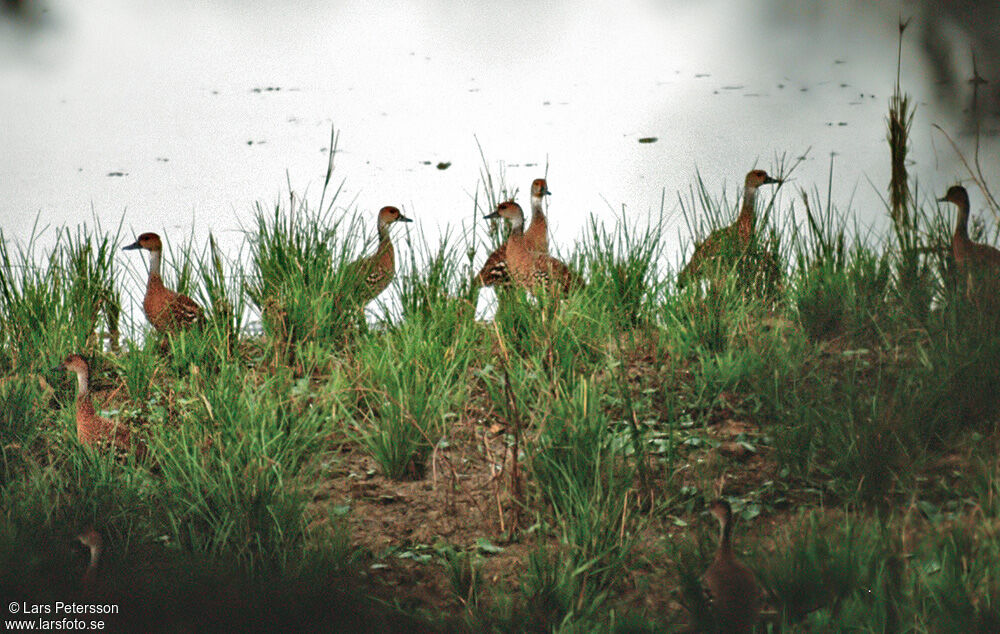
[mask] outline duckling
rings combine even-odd
[[[133,446],[130,430],[126,425],[114,423],[97,415],[91,397],[89,386],[90,367],[86,360],[78,354],[71,354],[52,370],[64,369],[76,373],[78,385],[76,403],[76,419],[78,440],[83,444],[89,446],[101,446],[110,444],[114,449],[127,453]],[[140,459],[145,453],[145,447],[136,442],[136,449]]]
[[[585,285],[581,277],[559,260],[545,253],[530,250],[525,241],[523,210],[515,201],[502,202],[493,213],[486,216],[486,219],[504,218],[511,223],[511,231],[507,243],[506,256],[512,281],[519,286],[530,289],[539,285],[567,292],[573,289],[581,288]]]
[[[732,512],[730,504],[725,499],[717,499],[710,505],[709,510],[720,522],[720,533],[719,544],[713,561],[705,572],[703,579],[703,588],[710,602],[712,613],[720,632],[750,632],[759,615],[761,598],[761,593],[753,572],[734,555],[732,543]]]
[[[548,254],[547,220],[543,208],[544,196],[551,195],[545,179],[540,178],[533,181],[531,189],[531,197],[532,217],[529,227],[524,233],[526,248],[530,251]],[[492,286],[496,284],[506,284],[509,280],[507,265],[507,242],[498,247],[487,259],[483,267],[474,280],[474,284],[485,286]]]
[[[147,249],[150,253],[150,267],[145,296],[143,302],[144,311],[151,324],[162,333],[169,334],[181,329],[204,321],[204,313],[201,307],[190,298],[165,287],[160,272],[160,264],[162,252],[162,241],[157,233],[148,232],[140,235],[135,242],[122,248],[125,250]]]
[[[757,190],[762,185],[779,183],[783,181],[771,177],[763,170],[751,170],[746,176],[741,210],[735,223],[712,232],[706,240],[697,245],[691,259],[678,276],[678,285],[682,287],[691,280],[702,275],[701,271],[707,261],[715,260],[725,248],[739,247],[740,251],[745,250],[752,240],[755,224],[755,202]]]
[[[949,188],[945,196],[939,199],[938,202],[950,202],[958,206],[958,215],[952,241],[952,253],[959,271],[967,277],[967,292],[970,297],[974,293],[975,277],[985,275],[986,279],[993,278],[995,282],[1000,282],[1000,250],[988,245],[974,242],[970,238],[968,232],[968,224],[970,205],[968,194],[964,187],[956,185]]]
[[[390,238],[389,227],[395,221],[409,222],[413,221],[401,213],[399,209],[393,206],[385,206],[378,213],[377,227],[379,243],[375,253],[370,256],[364,257],[347,264],[345,272],[346,278],[357,283],[357,298],[363,305],[373,300],[387,288],[395,273],[394,248]]]
[[[77,540],[81,542],[89,551],[90,557],[88,566],[85,571],[82,581],[85,588],[91,588],[96,580],[99,563],[103,548],[103,539],[100,534],[92,528],[88,528],[77,536]]]

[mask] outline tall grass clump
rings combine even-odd
[[[671,296],[663,306],[664,319],[668,326],[663,335],[680,357],[689,358],[725,352],[738,340],[741,328],[762,306],[755,298],[744,293],[736,276],[724,276],[708,288],[705,292],[693,285],[688,286],[678,293]]]
[[[225,365],[210,383],[199,384],[193,378],[202,410],[183,417],[177,428],[162,427],[152,450],[164,476],[157,503],[173,540],[186,550],[229,558],[248,568],[276,566],[279,570],[301,547],[304,537],[304,509],[308,499],[301,478],[312,455],[320,446],[326,421],[320,408],[312,406],[307,399],[290,396],[290,378],[286,372],[270,377],[246,376],[240,365]]]
[[[529,473],[540,500],[549,511],[553,528],[560,540],[560,547],[556,553],[537,552],[522,588],[536,608],[552,615],[555,624],[573,616],[581,617],[592,616],[606,598],[611,588],[622,579],[633,538],[634,521],[629,516],[628,493],[635,477],[635,467],[625,459],[627,433],[611,422],[601,409],[599,394],[593,392],[591,380],[582,379],[553,402],[552,415],[537,432],[534,440],[526,446]]]
[[[45,254],[36,254],[37,234],[33,234],[26,245],[13,248],[0,229],[0,367],[6,372],[45,367],[56,357],[70,351],[96,351],[103,347],[99,330],[103,320],[107,332],[117,337],[120,308],[115,287],[117,276],[113,262],[117,235],[102,234],[99,224],[95,230],[82,225],[74,232],[64,229],[57,229],[53,248]]]
[[[364,227],[358,217],[336,216],[332,211],[332,205],[325,210],[312,211],[304,199],[287,208],[277,205],[270,214],[258,204],[256,210],[256,232],[248,234],[251,247],[251,272],[248,283],[248,294],[261,314],[265,332],[276,344],[284,347],[285,354],[294,356],[294,347],[304,340],[323,341],[334,344],[342,343],[344,338],[364,324],[357,296],[356,280],[345,279],[343,264],[348,263]]]
[[[248,307],[248,299],[244,291],[246,287],[245,275],[239,255],[233,259],[227,259],[219,251],[214,237],[210,234],[208,251],[199,263],[199,273],[204,291],[203,298],[206,311],[207,327],[226,358],[231,358],[237,351],[239,335],[242,331]]]
[[[921,591],[928,627],[931,631],[950,632],[989,632],[1000,631],[1000,568],[997,564],[1000,548],[995,535],[972,535],[965,528],[956,527],[936,540],[928,540],[918,555],[918,587]]]
[[[30,460],[31,452],[39,435],[38,420],[43,417],[44,406],[37,382],[27,378],[15,377],[0,381],[0,410],[3,414],[4,421],[0,428],[0,486],[4,486],[11,480],[23,474],[22,470]]]
[[[873,346],[885,324],[890,307],[886,300],[891,287],[892,275],[890,260],[887,254],[879,255],[867,248],[855,244],[841,259],[819,260],[796,273],[792,292],[799,320],[807,333],[815,342],[846,335],[850,340]]]
[[[399,270],[396,278],[399,291],[402,322],[415,319],[428,324],[435,324],[443,329],[439,334],[444,336],[459,326],[458,322],[472,320],[474,307],[469,299],[473,284],[471,267],[461,267],[461,243],[455,241],[447,230],[435,248],[431,248],[422,228],[418,227],[414,232],[407,231],[405,241],[409,258]]]
[[[811,630],[843,627],[846,623],[857,629],[883,631],[893,623],[899,628],[898,614],[903,598],[902,581],[891,563],[894,559],[892,544],[895,540],[868,520],[845,518],[843,524],[835,525],[815,515],[801,515],[778,539],[779,546],[758,571],[760,583],[772,598],[784,626]]]
[[[920,344],[920,376],[923,384],[915,399],[917,411],[913,415],[921,421],[920,432],[923,437],[933,441],[945,441],[954,432],[970,428],[988,430],[1000,415],[1000,394],[996,388],[1000,381],[1000,313],[981,310],[960,291],[935,313],[926,338]]]
[[[804,232],[795,225],[791,240],[795,270],[790,294],[801,324],[812,339],[818,341],[846,335],[852,339],[872,343],[889,310],[887,300],[892,278],[891,260],[888,249],[870,243],[868,235],[862,235],[856,223],[849,228],[850,212],[838,209],[831,200],[834,168],[831,158],[825,202],[816,188],[811,196],[803,190],[801,194],[806,219]]]
[[[360,343],[356,354],[359,367],[359,403],[356,410],[354,432],[358,441],[372,456],[388,478],[422,477],[429,454],[436,444],[449,433],[452,422],[456,419],[468,394],[467,374],[473,359],[475,330],[471,323],[461,323],[445,337],[439,319],[452,320],[448,315],[431,315],[422,319],[415,318],[379,336],[370,336]]]
[[[591,216],[589,231],[579,248],[580,258],[589,274],[588,292],[599,296],[595,301],[610,307],[609,316],[617,321],[617,328],[626,329],[633,328],[643,323],[655,323],[655,309],[663,289],[658,280],[657,264],[662,256],[662,241],[663,211],[661,205],[660,216],[654,219],[644,228],[631,227],[625,214],[616,221],[614,228],[610,230]]]

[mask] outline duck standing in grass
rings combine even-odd
[[[347,264],[345,271],[346,278],[356,285],[358,302],[364,305],[373,300],[387,288],[395,274],[394,248],[390,237],[389,226],[396,221],[411,222],[411,219],[405,216],[395,206],[385,206],[379,212],[377,218],[377,229],[379,242],[375,253]]]
[[[141,234],[135,242],[122,248],[125,250],[145,249],[150,252],[150,267],[145,296],[143,300],[144,311],[151,324],[161,333],[170,334],[179,330],[204,321],[204,314],[202,308],[190,298],[165,287],[160,272],[162,249],[162,243],[158,234],[150,232]]]
[[[52,370],[63,369],[77,374],[76,420],[78,441],[89,447],[105,447],[110,445],[116,451],[126,453],[135,446],[137,455],[141,458],[145,456],[145,447],[140,443],[134,443],[127,425],[113,422],[97,415],[92,400],[90,390],[90,366],[84,358],[77,354],[71,354]]]
[[[982,295],[987,296],[1000,290],[1000,250],[988,245],[974,242],[970,238],[968,232],[968,224],[970,205],[968,194],[964,187],[956,185],[949,188],[945,196],[939,199],[939,202],[950,202],[958,206],[958,215],[952,241],[952,252],[958,270],[966,279],[967,295],[970,299],[978,295],[977,287],[982,283]]]
[[[486,216],[486,219],[504,218],[511,223],[510,235],[506,244],[506,256],[508,271],[512,281],[518,286],[531,290],[539,287],[566,292],[575,289],[581,288],[585,285],[581,277],[561,261],[545,253],[530,250],[526,242],[523,211],[515,201],[500,203],[494,212]]]
[[[548,254],[548,236],[547,219],[543,209],[544,197],[551,194],[547,186],[546,180],[540,178],[533,181],[531,189],[531,201],[532,215],[530,224],[524,234],[524,244],[529,251]],[[509,280],[509,274],[507,260],[507,241],[498,247],[487,259],[474,281],[474,285],[489,286],[508,284]]]
[[[706,240],[696,245],[694,253],[688,263],[678,275],[678,284],[681,288],[691,281],[706,275],[704,269],[728,254],[739,255],[751,244],[755,228],[755,201],[758,188],[763,185],[780,183],[783,181],[771,177],[763,170],[752,170],[746,176],[741,210],[735,223],[712,232]]]
[[[710,604],[713,617],[719,632],[750,632],[760,613],[761,593],[753,572],[735,556],[732,543],[732,512],[730,504],[726,500],[718,499],[709,506],[709,511],[719,521],[720,529],[719,544],[713,561],[705,572],[703,579],[703,587]]]

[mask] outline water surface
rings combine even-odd
[[[591,212],[610,221],[621,211],[645,219],[666,201],[668,252],[680,258],[678,238],[688,235],[677,205],[678,190],[686,194],[697,167],[713,192],[735,188],[751,166],[772,168],[776,154],[807,155],[794,185],[825,187],[831,154],[836,154],[832,199],[844,206],[851,200],[863,222],[876,222],[885,215],[879,197],[889,178],[884,116],[896,72],[897,7],[871,8],[870,3],[700,2],[485,3],[415,2],[270,3],[96,0],[86,3],[50,0],[23,19],[0,20],[0,81],[3,85],[0,167],[0,223],[7,237],[27,238],[36,217],[45,225],[74,225],[98,216],[107,227],[123,220],[126,235],[150,230],[203,243],[211,230],[227,250],[235,250],[256,201],[274,204],[291,185],[319,197],[331,124],[342,132],[334,180],[345,180],[341,203],[372,213],[385,204],[399,205],[434,237],[440,227],[473,221],[472,195],[482,168],[477,139],[493,168],[504,164],[507,182],[523,191],[548,169],[554,245],[564,250],[579,237]],[[903,4],[916,17],[903,46],[902,84],[919,104],[913,131],[912,167],[927,194],[939,193],[965,173],[934,123],[941,125],[971,155],[968,116],[972,57],[956,56],[954,86],[943,91],[923,46],[920,5]],[[984,122],[986,174],[999,174],[995,125]],[[958,29],[949,30],[958,51],[968,38]]]

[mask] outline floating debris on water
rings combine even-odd
[[[451,162],[439,162],[436,167],[440,170],[444,170],[448,169],[451,165]]]
[[[251,90],[255,93],[272,92],[277,92],[282,90],[282,87],[268,86],[266,87],[256,87]]]
[[[128,175],[128,173],[127,172],[117,171],[112,171],[107,173],[108,178],[109,177],[123,177]]]
[[[658,137],[652,136],[650,137],[642,137],[638,139],[638,142],[642,144],[649,144],[654,143],[658,141]]]

